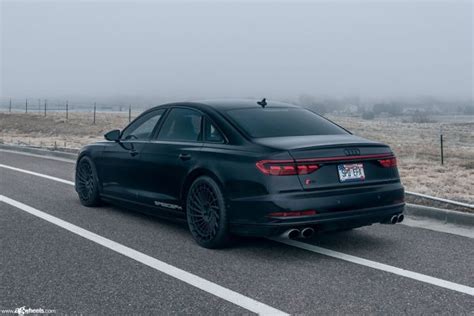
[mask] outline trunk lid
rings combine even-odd
[[[349,135],[324,135],[289,137],[278,137],[254,139],[255,142],[261,145],[280,150],[287,150],[297,164],[304,162],[318,165],[318,169],[311,173],[298,175],[301,185],[304,190],[311,190],[348,187],[375,184],[390,181],[394,181],[399,179],[398,171],[396,167],[384,167],[379,161],[393,156],[391,149],[386,145],[381,143],[372,141],[357,136]],[[343,180],[341,173],[355,168],[358,173],[362,167],[364,176],[360,175],[360,179]]]

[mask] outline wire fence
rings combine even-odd
[[[0,106],[0,112],[34,114],[40,115],[46,117],[52,115],[61,115],[68,121],[71,117],[71,113],[80,113],[85,114],[90,113],[91,123],[96,125],[97,121],[97,117],[99,113],[118,113],[128,115],[128,120],[129,122],[139,113],[151,107],[135,106],[131,104],[125,105],[119,105],[101,104],[94,102],[89,104],[83,103],[71,103],[67,100],[63,102],[53,101],[49,101],[46,99],[37,99],[35,103],[34,99],[16,100],[11,99],[6,102],[2,102]]]

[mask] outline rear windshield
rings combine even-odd
[[[289,136],[325,135],[348,134],[345,130],[314,113],[308,110],[300,108],[245,108],[226,111],[231,119],[252,138],[278,137]]]

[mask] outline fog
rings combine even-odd
[[[97,98],[160,99],[164,100],[227,97],[263,97],[279,99],[291,99],[303,94],[338,98],[349,97],[368,99],[419,98],[424,97],[463,100],[473,100],[473,3],[469,1],[460,2],[440,1],[361,2],[357,1],[275,2],[161,2],[63,1],[59,2],[3,1],[1,7],[1,98]]]

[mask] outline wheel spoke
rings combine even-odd
[[[192,207],[192,211],[199,213],[202,213],[202,209],[200,205],[195,201],[192,198],[190,201]]]

